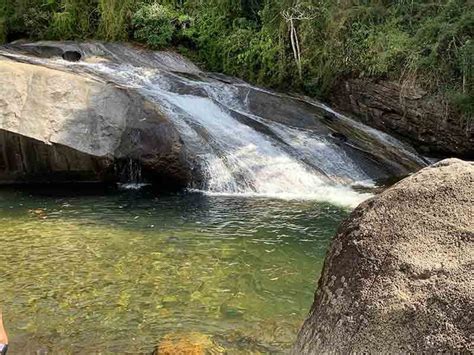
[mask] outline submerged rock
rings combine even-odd
[[[474,168],[472,164],[455,159],[450,159],[431,166],[402,181],[378,196],[361,204],[341,226],[328,253],[311,311],[300,332],[294,350],[295,354],[345,353],[374,353],[441,352],[456,353],[473,351],[474,313]]]
[[[211,337],[205,334],[194,332],[189,333],[174,333],[165,335],[158,346],[153,353],[159,355],[194,355],[217,354],[221,354],[225,353],[224,349],[218,345],[214,343]]]

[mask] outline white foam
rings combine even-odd
[[[120,183],[116,185],[118,186],[118,188],[122,190],[140,190],[147,186],[151,186],[150,185],[149,183]]]
[[[303,195],[291,193],[279,193],[275,194],[263,193],[240,193],[218,192],[214,192],[206,190],[192,189],[188,189],[188,191],[201,193],[210,196],[217,196],[239,198],[265,198],[283,200],[310,201],[327,202],[339,206],[352,209],[356,207],[361,203],[374,196],[373,194],[367,193],[358,193],[351,189],[344,186],[338,186],[328,187],[326,186],[314,191],[312,194]]]
[[[196,149],[192,152],[199,157],[202,169],[207,180],[204,193],[217,196],[252,197],[324,201],[347,207],[354,207],[372,195],[359,193],[346,186],[335,184],[334,180],[347,181],[363,180],[368,177],[348,158],[337,153],[324,142],[302,132],[276,124],[271,127],[276,134],[307,156],[313,152],[313,157],[322,168],[326,170],[333,180],[311,168],[286,152],[269,138],[237,120],[227,111],[226,106],[234,109],[244,109],[236,97],[237,93],[232,87],[219,83],[214,87],[208,83],[201,84],[212,98],[189,95],[181,95],[170,91],[171,84],[167,82],[167,78],[158,71],[123,66],[112,68],[106,63],[84,64],[113,77],[129,85],[142,88],[145,94],[157,101],[174,121],[184,140]],[[196,133],[195,125],[205,132],[206,139],[202,138],[202,133]]]

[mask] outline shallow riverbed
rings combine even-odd
[[[52,191],[37,189],[0,189],[0,277],[1,283],[0,302],[11,338],[11,352],[16,354],[43,349],[53,353],[76,352],[110,352],[151,353],[157,345],[178,346],[197,343],[218,353],[225,350],[233,353],[266,352],[281,353],[289,349],[310,306],[327,247],[339,223],[348,211],[332,205],[310,201],[288,201],[259,198],[208,196],[198,193],[156,196],[143,192],[124,192],[83,189]]]

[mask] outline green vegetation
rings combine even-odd
[[[5,41],[27,36],[36,39],[76,39],[93,38],[107,40],[135,40],[154,48],[174,46],[204,64],[208,69],[238,76],[261,85],[297,90],[320,97],[326,95],[337,81],[345,77],[387,78],[409,82],[415,82],[434,93],[441,92],[471,117],[474,110],[472,60],[474,53],[472,37],[474,30],[474,6],[470,0],[398,0],[394,1],[372,0],[190,0],[0,0],[0,40]]]
[[[156,3],[142,5],[132,16],[132,26],[135,39],[157,49],[169,46],[173,43],[179,43],[180,39],[186,36],[186,32],[191,24],[191,19],[190,17],[175,10],[173,8]]]

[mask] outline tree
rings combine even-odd
[[[311,20],[316,17],[316,13],[315,9],[311,6],[305,6],[301,4],[296,5],[282,11],[281,14],[284,19],[287,23],[289,28],[289,36],[294,58],[296,63],[300,79],[302,79],[302,73],[301,50],[300,45],[298,37],[297,28],[295,24],[296,21]]]

